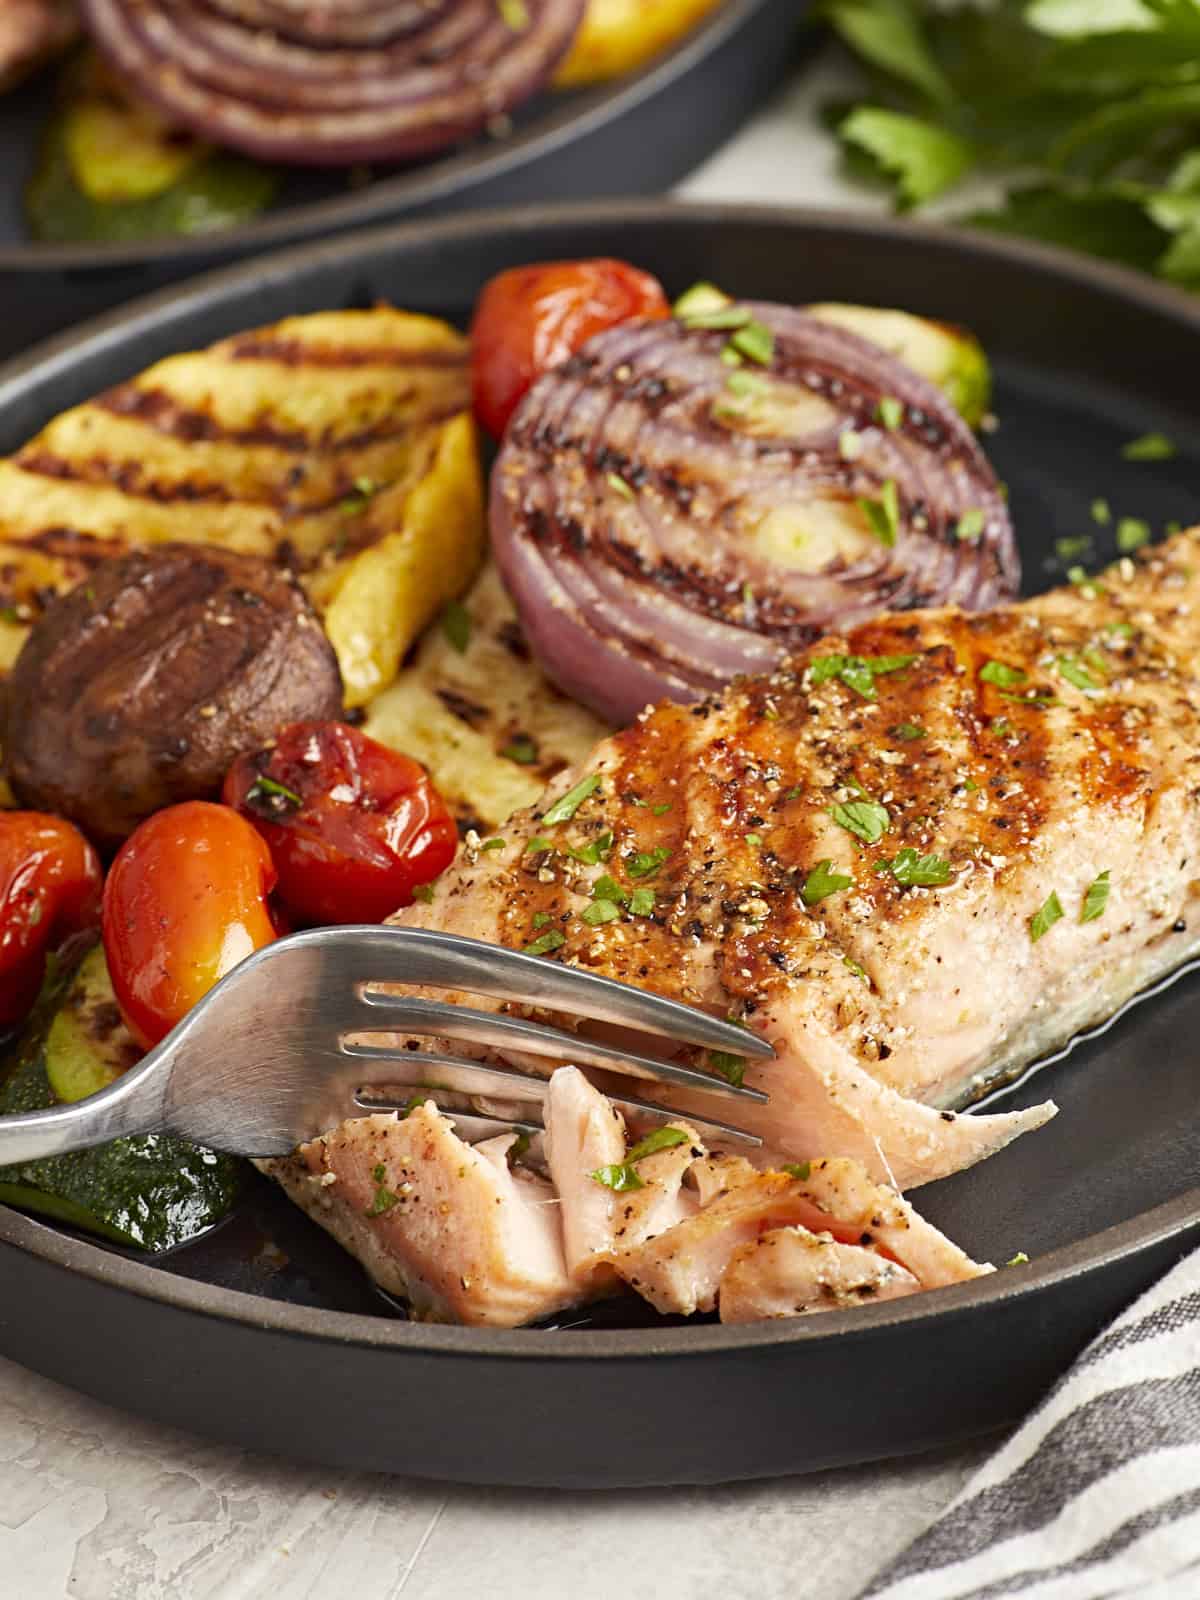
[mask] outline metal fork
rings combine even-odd
[[[405,1107],[415,1090],[530,1104],[531,1116],[510,1119],[447,1109],[467,1138],[519,1127],[536,1130],[547,1081],[529,1074],[450,1055],[369,1043],[372,1032],[451,1039],[508,1053],[544,1057],[744,1101],[764,1102],[768,1096],[698,1069],[514,1016],[388,991],[385,984],[449,988],[636,1030],[640,1034],[760,1059],[773,1055],[770,1045],[732,1023],[585,971],[436,930],[370,925],[318,929],[287,937],[255,953],[226,976],[141,1062],[106,1089],[76,1104],[0,1118],[0,1165],[82,1149],[125,1135],[165,1131],[218,1150],[258,1157],[281,1155],[350,1118]],[[688,1120],[734,1138],[762,1142],[729,1123],[689,1112]],[[667,1108],[621,1095],[617,1101],[661,1122],[671,1120]]]

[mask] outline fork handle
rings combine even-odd
[[[158,1131],[163,1127],[163,1094],[165,1074],[157,1070],[159,1053],[157,1049],[130,1071],[103,1090],[79,1102],[43,1110],[0,1117],[0,1165],[20,1163],[93,1147],[121,1136]]]

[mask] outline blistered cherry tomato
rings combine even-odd
[[[380,921],[414,899],[414,890],[435,878],[452,862],[457,846],[457,828],[444,802],[421,765],[340,722],[301,722],[282,729],[273,748],[240,758],[228,772],[222,798],[251,821],[268,844],[278,872],[278,894],[287,910],[300,922],[319,924]]]
[[[0,811],[0,1028],[22,1020],[37,995],[45,970],[46,954],[68,936],[99,925],[102,879],[101,866],[93,848],[75,826],[55,816],[31,811]]]
[[[520,399],[539,375],[567,358],[596,333],[633,318],[665,318],[671,310],[661,286],[654,277],[622,261],[602,258],[530,265],[503,272],[486,283],[477,303],[471,327],[473,400],[476,416],[492,435],[499,439]]]
[[[256,830],[226,806],[196,800],[165,808],[141,823],[115,856],[104,887],[102,931],[114,992],[127,1025],[146,1048],[156,1044],[224,976],[250,954],[278,937],[268,900],[276,877],[269,850]]]

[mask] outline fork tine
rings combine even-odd
[[[384,1082],[415,1090],[426,1089],[436,1102],[438,1092],[469,1094],[544,1104],[550,1082],[510,1068],[478,1064],[447,1055],[364,1047],[346,1052],[358,1059],[386,1062],[400,1070],[396,1076],[386,1075]],[[619,1107],[633,1109],[664,1126],[681,1120],[751,1145],[762,1145],[760,1137],[717,1118],[678,1113],[665,1106],[630,1096],[607,1096]],[[374,1092],[365,1086],[354,1093],[355,1104],[370,1112],[406,1109],[412,1099]],[[539,1120],[510,1121],[482,1118],[502,1129],[513,1127],[527,1131],[543,1131]],[[430,1085],[422,1080],[430,1069],[449,1081]],[[444,1113],[450,1116],[469,1115],[448,1110]]]
[[[370,964],[371,984],[387,982],[443,987],[458,986],[473,993],[530,1004],[637,1029],[674,1040],[761,1059],[773,1057],[773,1047],[750,1032],[679,1003],[589,972],[439,930],[393,926],[364,925],[315,931],[300,937],[339,943],[347,937]]]
[[[494,1048],[516,1048],[535,1055],[557,1057],[579,1064],[610,1069],[627,1075],[680,1085],[724,1096],[766,1102],[767,1094],[745,1086],[736,1086],[708,1072],[651,1057],[524,1019],[411,996],[400,996],[366,990],[361,997],[365,1007],[375,1014],[362,1030],[372,1031],[381,1027],[418,1034],[457,1039]],[[342,1045],[351,1054],[359,1053],[351,1046]]]

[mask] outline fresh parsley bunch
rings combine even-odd
[[[1002,232],[1021,234],[1145,268],[1189,288],[1200,288],[1200,0],[978,0],[972,4],[933,0],[826,0],[825,15],[863,65],[870,91],[834,120],[853,163],[867,165],[893,182],[900,209],[918,207],[975,174],[1000,175],[1006,190],[1000,207],[959,219]]]

